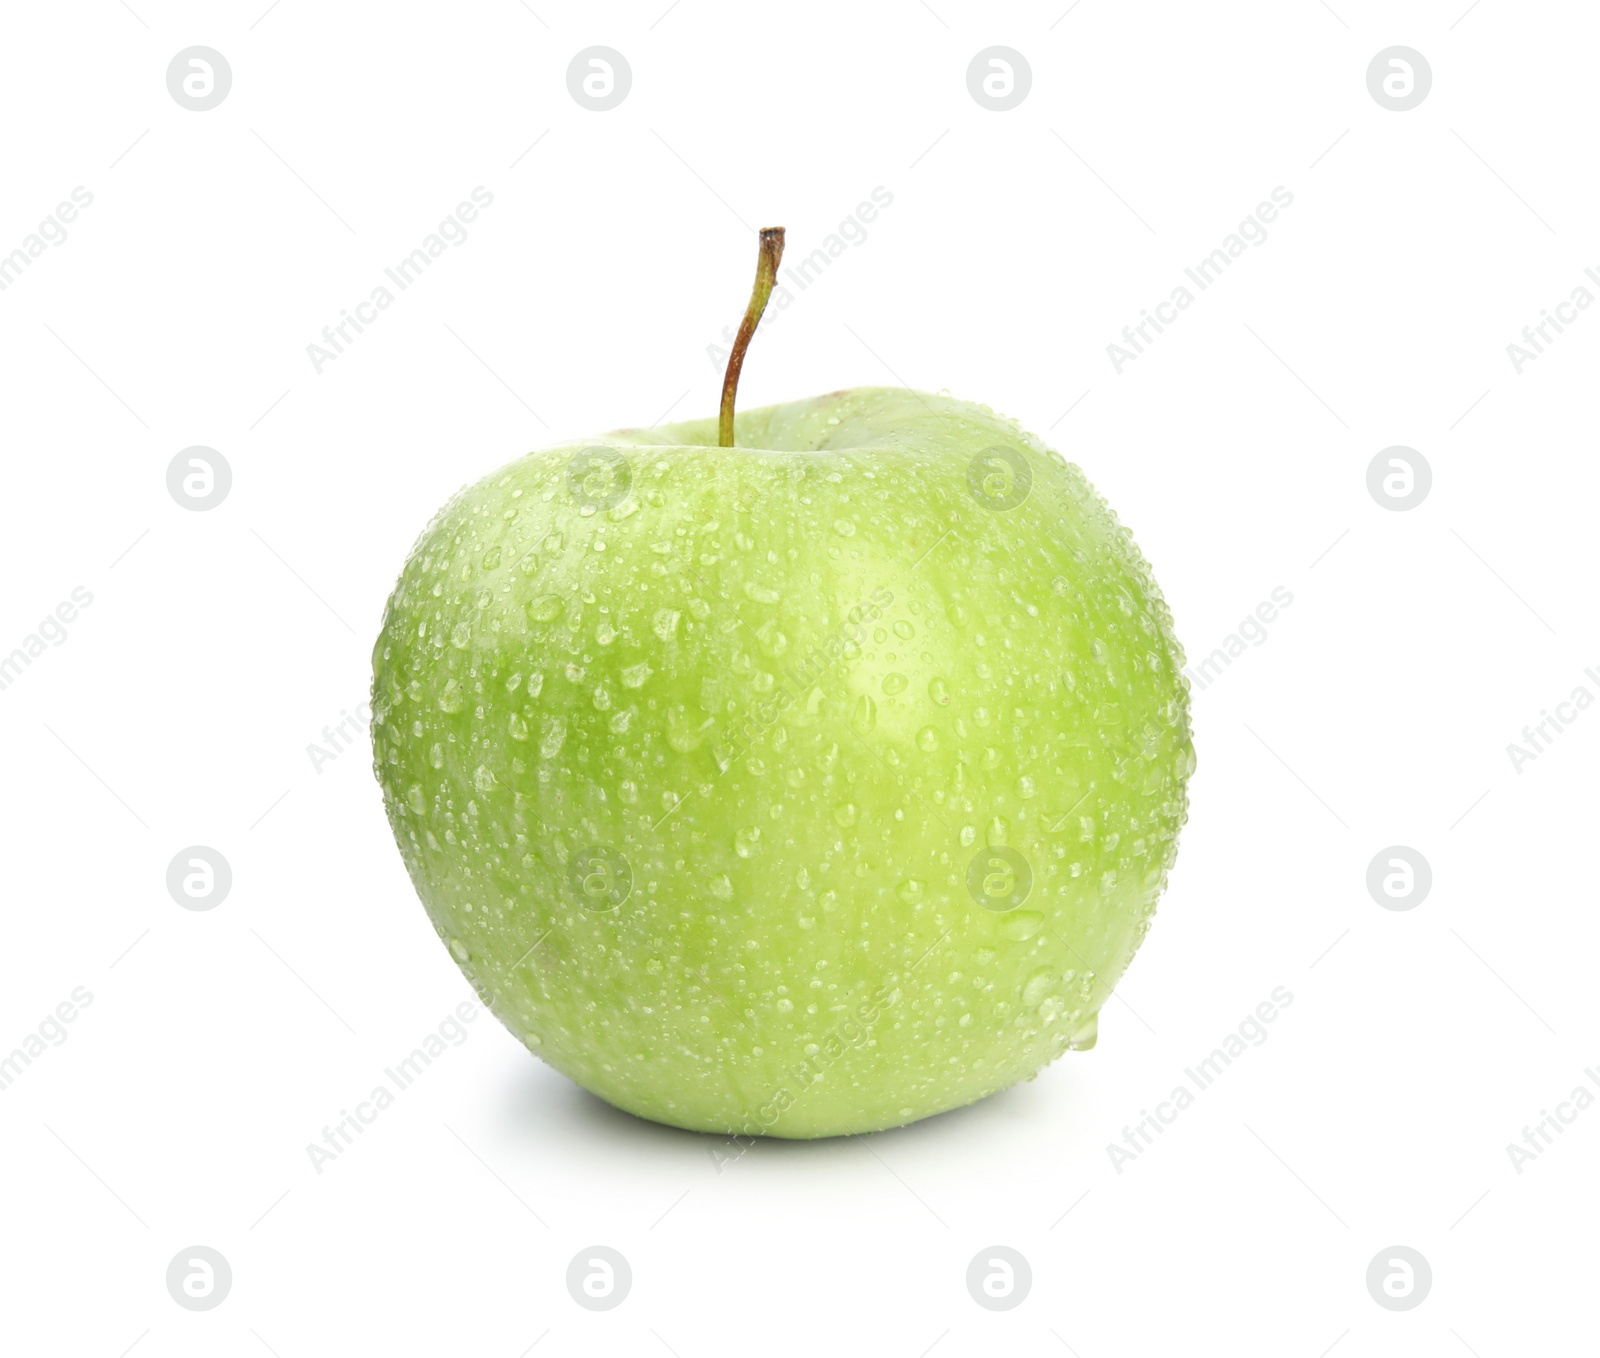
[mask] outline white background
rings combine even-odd
[[[1018,1354],[1525,1355],[1590,1345],[1600,1111],[1588,1110],[1519,1175],[1506,1150],[1598,1064],[1592,774],[1600,717],[1592,708],[1519,773],[1506,748],[1600,664],[1593,600],[1595,311],[1517,374],[1505,347],[1600,265],[1593,66],[1600,22],[1581,4],[1263,0],[1250,4],[732,3],[340,5],[89,1],[6,7],[0,73],[6,144],[0,251],[15,249],[80,184],[95,201],[0,297],[4,445],[0,654],[82,585],[94,602],[0,697],[8,939],[0,960],[0,1053],[83,985],[94,1001],[1,1096],[3,1347],[21,1354],[678,1354]],[[1152,560],[1193,663],[1281,585],[1295,601],[1194,703],[1198,767],[1178,865],[1148,941],[1103,1016],[1100,1045],[981,1105],[874,1138],[735,1148],[619,1115],[542,1067],[487,1015],[338,1161],[316,1174],[305,1150],[471,992],[430,929],[393,848],[364,745],[315,770],[306,747],[365,697],[381,606],[415,535],[453,489],[534,446],[615,427],[712,413],[720,375],[705,351],[743,309],[761,224],[787,225],[792,258],[809,253],[879,185],[894,203],[757,341],[740,394],[748,406],[866,382],[949,390],[1016,416],[1085,468]],[[1119,375],[1105,349],[1280,184],[1295,196],[1268,235]],[[319,375],[305,350],[479,184],[495,196],[469,234]],[[1120,1174],[1106,1150],[1278,985],[1295,999],[1255,1047]],[[164,885],[168,861],[189,844],[213,845],[232,865],[232,894],[211,912],[179,910]],[[594,1243],[622,1251],[635,1277],[624,1304],[594,1315],[567,1295],[567,1261]],[[1003,1243],[1030,1260],[1032,1295],[1005,1314],[975,1305],[963,1280],[975,1253]],[[167,1295],[167,1261],[196,1243],[221,1251],[234,1273],[222,1306],[192,1314]],[[1432,863],[1433,891],[1416,910],[1380,910],[1364,885],[1369,860],[1398,843]],[[195,443],[225,455],[234,485],[220,508],[190,513],[167,494],[167,463]],[[180,108],[164,83],[172,55],[200,43],[227,56],[233,89],[211,112]],[[1418,108],[1391,113],[1367,92],[1368,61],[1394,43],[1425,54],[1434,85]],[[565,82],[572,55],[599,43],[626,55],[634,85],[613,112],[581,108]],[[1390,512],[1367,492],[1367,464],[1395,443],[1423,453],[1434,483],[1420,508]],[[1027,100],[998,114],[968,95],[967,63],[996,43],[1021,51],[1033,71]],[[1368,1261],[1398,1243],[1428,1258],[1432,1293],[1402,1314],[1368,1296]]]

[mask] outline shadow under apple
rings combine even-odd
[[[516,1139],[537,1142],[579,1140],[593,1150],[643,1156],[679,1153],[728,1157],[745,1154],[794,1160],[836,1156],[865,1138],[909,1148],[943,1150],[981,1141],[987,1154],[1004,1145],[1009,1134],[1021,1137],[1047,1117],[1061,1117],[1060,1101],[1041,1090],[1039,1081],[1024,1081],[983,1099],[900,1126],[862,1135],[852,1133],[809,1139],[736,1136],[730,1133],[695,1131],[649,1120],[614,1106],[537,1061],[508,1076],[502,1090],[502,1123]],[[1062,1072],[1051,1072],[1058,1083]]]

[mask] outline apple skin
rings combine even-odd
[[[1176,851],[1193,759],[1182,656],[1165,602],[1131,537],[1077,469],[1012,422],[972,403],[899,389],[861,388],[739,414],[735,448],[717,448],[715,420],[628,431],[526,455],[457,494],[420,537],[389,602],[374,654],[374,763],[399,849],[432,923],[484,1001],[534,1053],[609,1103],[651,1120],[700,1131],[803,1138],[881,1130],[972,1102],[1030,1076],[1066,1049],[1093,1045],[1096,1015],[1144,936]]]

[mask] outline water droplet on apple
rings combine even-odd
[[[496,782],[494,775],[485,765],[479,765],[474,771],[474,785],[480,794],[488,795],[493,789]]]
[[[708,885],[708,890],[716,899],[726,901],[732,899],[734,892],[733,886],[728,875],[724,873],[712,878]]]
[[[1044,917],[1040,912],[1021,910],[1008,912],[1003,918],[999,931],[1002,937],[1011,941],[1024,941],[1035,936],[1044,925]]]
[[[535,622],[546,623],[556,620],[562,614],[564,605],[560,596],[553,594],[544,594],[530,600],[526,610],[530,619]]]
[[[429,762],[434,769],[442,769],[445,759],[444,750],[441,743],[435,742],[429,748]]]
[[[655,612],[652,623],[652,629],[657,637],[663,641],[671,641],[675,636],[682,613],[678,609],[662,608]]]
[[[941,706],[950,704],[951,696],[947,680],[941,677],[935,677],[929,682],[928,691],[930,699]]]
[[[769,619],[756,633],[765,654],[770,657],[775,658],[782,656],[788,649],[788,637]]]
[[[833,812],[834,819],[842,828],[848,828],[856,823],[858,816],[858,808],[854,802],[843,802],[836,805]]]
[[[917,734],[916,741],[918,748],[924,752],[929,753],[936,751],[939,747],[939,735],[936,729],[930,725],[923,728]]]
[[[743,858],[750,858],[759,852],[760,847],[761,831],[759,827],[749,827],[738,830],[735,837],[735,848],[739,856]]]
[[[1017,778],[1014,785],[1014,791],[1019,798],[1025,800],[1031,799],[1037,794],[1036,780],[1030,775],[1023,774]]]
[[[675,704],[667,711],[667,735],[669,745],[678,753],[689,753],[701,745],[712,722],[710,717],[699,720],[699,714],[691,714],[684,704]]]
[[[1024,1005],[1030,1008],[1037,1006],[1049,993],[1054,983],[1054,975],[1049,969],[1042,969],[1032,974],[1024,984],[1021,997]]]
[[[892,672],[884,677],[881,686],[884,693],[891,696],[897,695],[905,690],[908,685],[907,677],[897,672]]]
[[[530,732],[526,719],[520,714],[513,712],[508,716],[508,730],[511,738],[519,742],[529,740]]]
[[[453,677],[448,679],[437,700],[437,705],[440,710],[448,714],[460,712],[465,704],[465,693],[457,680]]]
[[[457,938],[451,938],[448,943],[451,952],[458,962],[464,963],[469,960],[469,952],[465,945]]]
[[[539,748],[541,756],[546,759],[552,758],[561,750],[567,735],[567,723],[565,717],[553,716],[546,719],[543,729]]]
[[[870,695],[862,693],[854,705],[852,724],[857,731],[862,734],[870,733],[875,727],[877,711],[874,699]]]
[[[642,661],[634,665],[623,668],[621,672],[621,679],[624,687],[631,689],[637,689],[641,687],[653,672],[648,663]]]
[[[893,633],[902,640],[910,639],[916,634],[913,624],[903,619],[893,622]]]
[[[833,522],[834,531],[839,535],[845,537],[851,537],[857,532],[856,525],[851,519],[839,518]]]
[[[407,802],[413,812],[423,814],[426,810],[426,804],[423,790],[420,784],[412,784],[408,789],[406,795]]]
[[[916,903],[922,899],[926,890],[926,883],[919,879],[909,878],[900,883],[897,889],[897,894],[901,900],[907,903]]]
[[[1074,1051],[1086,1051],[1092,1049],[1096,1044],[1098,1036],[1098,1011],[1089,1015],[1069,1036],[1067,1046]]]
[[[466,649],[470,645],[471,635],[469,626],[465,623],[458,623],[452,630],[450,638],[451,645],[458,649]]]
[[[745,595],[754,602],[771,605],[780,602],[782,596],[778,591],[753,581],[747,581],[744,586]]]

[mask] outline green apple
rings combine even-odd
[[[436,930],[487,1004],[534,1053],[611,1104],[656,1121],[702,1131],[801,1138],[884,1129],[975,1101],[1094,1041],[1097,1013],[1143,938],[1175,854],[1193,762],[1181,652],[1149,566],[1082,473],[1013,422],[963,400],[899,389],[860,388],[738,414],[725,447],[715,419],[619,433],[526,455],[456,495],[421,536],[390,599],[374,655],[375,770],[401,854]]]

